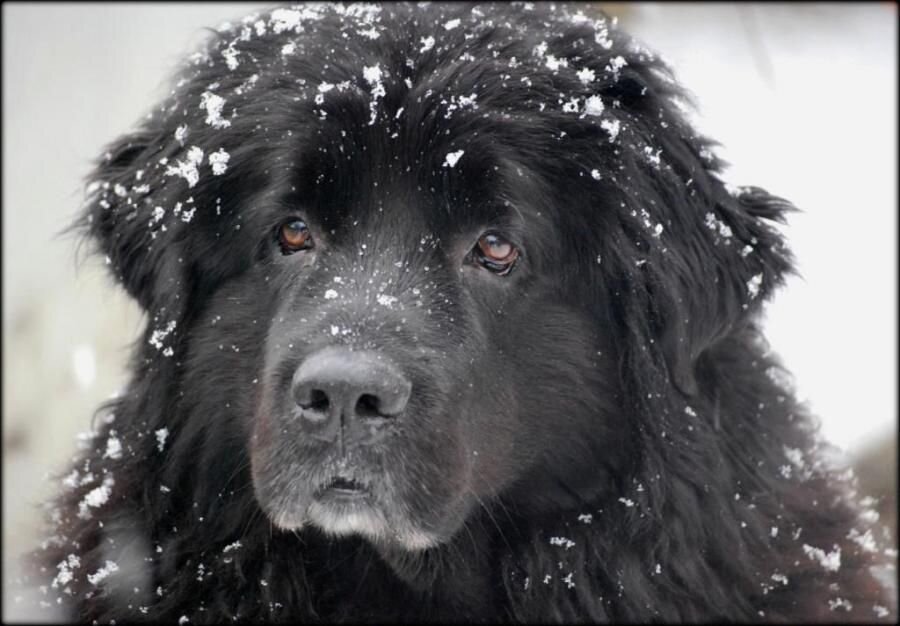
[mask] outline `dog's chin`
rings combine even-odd
[[[408,551],[422,551],[439,545],[442,541],[436,534],[420,527],[403,514],[404,507],[391,502],[383,502],[368,490],[345,487],[320,488],[306,497],[306,502],[295,501],[289,506],[274,510],[264,506],[272,523],[280,529],[287,531],[298,531],[306,527],[313,527],[334,538],[359,536],[377,545],[398,547]]]

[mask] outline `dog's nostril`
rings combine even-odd
[[[328,410],[330,402],[328,396],[324,391],[317,389],[313,389],[310,394],[309,405],[302,408],[325,412]]]
[[[355,412],[357,416],[365,418],[380,417],[380,401],[376,396],[369,394],[363,394],[356,403]]]

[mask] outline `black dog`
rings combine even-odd
[[[85,621],[641,621],[893,619],[894,600],[869,569],[886,561],[868,513],[855,502],[852,479],[825,464],[813,422],[794,398],[757,328],[759,308],[792,268],[790,255],[774,226],[791,206],[757,188],[725,189],[709,141],[697,135],[680,112],[685,97],[661,62],[587,7],[435,5],[285,7],[226,27],[188,63],[168,100],[109,150],[93,174],[84,225],[122,284],[148,313],[148,328],[134,355],[129,389],[98,416],[97,436],[65,480],[69,488],[53,515],[57,534],[38,553],[46,604],[67,606]]]

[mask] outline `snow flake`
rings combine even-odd
[[[231,42],[228,47],[223,50],[222,55],[225,59],[227,67],[231,70],[235,70],[239,64],[238,58],[240,52],[234,48],[234,42]]]
[[[870,552],[877,552],[877,545],[872,533],[871,529],[867,529],[865,533],[861,534],[854,528],[848,533],[847,538],[855,542],[861,547],[863,551]]]
[[[107,440],[107,446],[103,457],[114,459],[120,459],[122,455],[122,450],[121,441],[115,436],[111,434]]]
[[[460,24],[461,20],[458,18],[447,21],[443,26],[443,28],[448,31],[457,28]]]
[[[599,95],[590,95],[585,102],[584,114],[595,116],[600,116],[604,110],[604,105]]]
[[[90,516],[89,508],[98,508],[104,505],[109,499],[114,481],[111,476],[107,476],[101,485],[87,493],[79,504],[79,510],[78,517],[82,519],[88,519]]]
[[[564,58],[558,58],[553,55],[547,55],[545,60],[545,64],[549,69],[553,71],[557,71],[561,67],[568,67],[568,60]]]
[[[733,235],[732,231],[729,226],[722,221],[716,218],[715,214],[711,212],[707,212],[705,215],[705,225],[711,230],[718,233],[723,238],[728,239]]]
[[[155,347],[159,350],[163,350],[163,341],[169,334],[173,332],[176,326],[176,320],[173,320],[168,323],[164,329],[155,329],[152,334],[148,342],[151,345]]]
[[[303,16],[300,11],[292,9],[275,9],[270,16],[270,25],[276,34],[289,30],[300,32],[302,29],[301,21]]]
[[[549,544],[558,546],[563,547],[567,550],[570,549],[576,545],[574,542],[567,538],[561,537],[550,537]]]
[[[115,562],[107,560],[104,566],[97,570],[94,574],[90,574],[87,576],[88,582],[96,586],[100,582],[105,579],[111,574],[119,570],[118,566]]]
[[[606,131],[609,135],[609,143],[614,142],[620,131],[620,124],[619,120],[611,120],[605,119],[600,122],[601,128]]]
[[[661,149],[658,149],[654,155],[653,148],[649,146],[645,146],[643,150],[647,160],[653,167],[658,169],[660,165],[661,157]]]
[[[65,585],[72,581],[74,577],[72,570],[80,567],[81,563],[80,558],[74,554],[69,554],[66,560],[60,562],[57,566],[59,572],[51,583],[51,588],[57,588]]]
[[[242,543],[238,540],[224,547],[222,551],[223,553],[227,553],[231,551],[240,549],[242,547]]]
[[[763,275],[764,274],[760,273],[753,276],[747,283],[748,293],[751,299],[755,299],[757,296],[763,279]]]
[[[595,35],[594,40],[602,48],[608,50],[612,48],[613,44],[612,40],[609,37],[609,32],[607,24],[604,19],[599,19],[594,22]]]
[[[393,304],[398,301],[398,297],[391,296],[384,294],[378,294],[376,298],[378,304],[387,308],[392,308]]]
[[[189,130],[186,124],[177,127],[174,136],[181,146],[185,146],[185,140],[188,134]]]
[[[373,125],[377,115],[377,103],[378,99],[384,96],[386,92],[382,82],[382,77],[383,73],[379,65],[375,64],[374,66],[365,66],[363,69],[363,78],[371,87],[372,100],[370,103],[370,111],[371,115],[369,125]]]
[[[579,113],[579,100],[577,97],[573,97],[570,101],[563,104],[562,108],[563,112],[568,113]]]
[[[626,65],[627,65],[627,61],[621,56],[616,56],[611,59],[605,69],[607,72],[612,73],[614,77],[617,77],[621,69]]]
[[[208,159],[214,175],[221,175],[225,173],[230,156],[223,148],[219,148],[219,150],[213,153],[209,154]]]
[[[165,443],[169,434],[168,429],[164,427],[155,431],[155,435],[157,442],[157,448],[160,453],[164,450]]]
[[[446,154],[445,159],[443,166],[453,168],[464,154],[464,150],[460,150]]]
[[[596,77],[594,70],[585,67],[580,70],[576,73],[576,76],[582,84],[587,85],[594,81]]]
[[[204,91],[201,95],[199,108],[206,109],[206,114],[205,122],[212,127],[219,129],[226,128],[232,125],[230,121],[222,118],[222,111],[226,102],[224,98],[209,91]]]
[[[336,290],[332,289],[327,289],[324,295],[324,298],[328,300],[335,299],[339,296]]]
[[[812,560],[817,560],[823,568],[829,571],[839,571],[841,563],[840,558],[841,551],[839,546],[834,545],[832,552],[826,554],[822,549],[811,546],[805,543],[802,547],[805,554]]]
[[[168,176],[178,176],[186,180],[189,188],[194,187],[199,180],[199,172],[198,167],[202,162],[204,155],[203,150],[197,146],[193,146],[188,150],[185,161],[178,161],[175,166],[167,166],[165,174]]]
[[[835,611],[836,609],[841,608],[848,612],[852,611],[852,603],[849,601],[839,597],[835,599],[828,601],[830,611]]]
[[[420,40],[423,45],[419,50],[420,54],[426,52],[430,50],[434,47],[435,43],[435,39],[432,35],[427,37],[424,37]]]

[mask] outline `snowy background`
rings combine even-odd
[[[794,373],[799,393],[822,419],[824,435],[856,458],[868,457],[869,471],[893,478],[896,466],[897,174],[897,7],[893,4],[614,4],[604,5],[630,31],[670,61],[681,81],[695,93],[700,105],[699,127],[723,143],[722,153],[731,164],[729,183],[759,185],[794,202],[803,212],[793,216],[786,230],[803,277],[792,279],[768,309],[766,328],[771,344]],[[37,540],[39,518],[35,504],[45,499],[52,488],[46,473],[61,470],[74,451],[74,434],[88,429],[93,409],[123,385],[126,355],[143,322],[135,306],[110,284],[97,261],[76,256],[76,240],[59,234],[76,213],[81,197],[81,180],[104,145],[132,125],[165,91],[165,79],[181,57],[206,36],[202,29],[261,8],[250,3],[84,4],[3,4],[3,520],[3,573],[8,582],[16,554]]]

